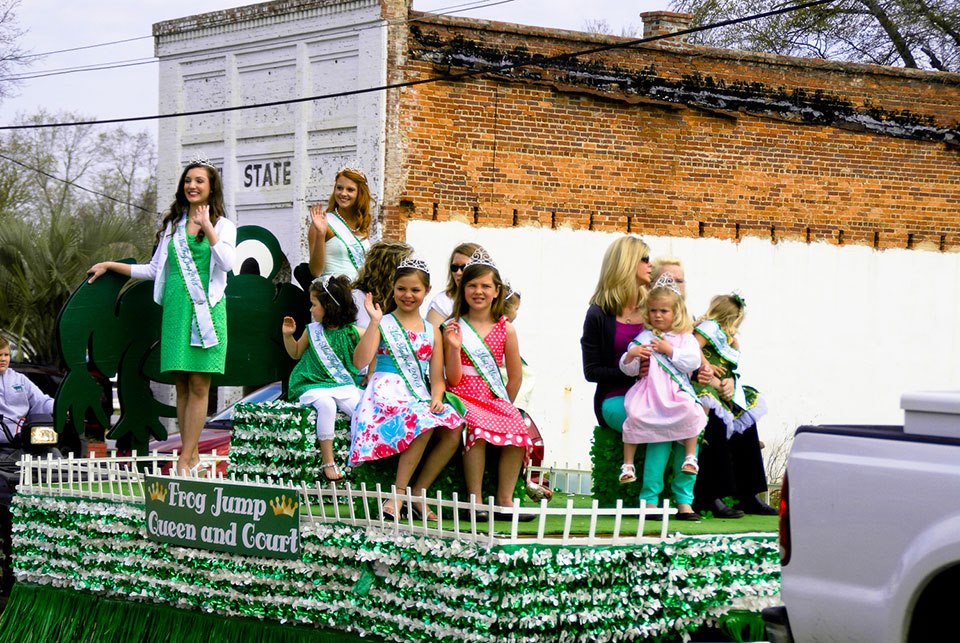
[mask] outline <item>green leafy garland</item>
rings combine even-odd
[[[538,544],[498,547],[379,529],[301,522],[302,560],[288,561],[257,558],[170,546],[145,539],[144,507],[128,503],[19,494],[14,501],[14,564],[19,582],[156,606],[170,606],[232,618],[326,628],[393,641],[612,641],[627,640],[672,641],[705,624],[715,624],[734,608],[754,612],[774,602],[780,588],[777,543],[772,535],[713,536],[622,547],[575,547]],[[61,640],[64,630],[85,631],[90,625],[71,621],[86,618],[95,610],[64,614],[34,601],[31,608],[13,601],[0,621],[0,641],[19,640],[15,633],[29,631],[35,640]],[[145,619],[125,625],[129,639],[137,639],[153,620]]]

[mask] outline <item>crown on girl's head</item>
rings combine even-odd
[[[429,269],[427,264],[424,260],[410,256],[408,256],[399,262],[397,266],[397,270],[407,268],[419,270],[429,275]]]
[[[215,170],[217,169],[207,157],[203,155],[198,151],[187,163],[188,166],[193,165],[198,165],[210,168]]]
[[[366,182],[367,178],[364,172],[359,169],[345,165],[338,170],[337,174],[338,176],[346,171],[359,175],[362,179],[362,180]]]
[[[674,278],[668,273],[663,273],[653,284],[652,288],[665,288],[672,291],[679,296],[683,296]]]
[[[330,275],[324,275],[314,279],[311,283],[320,283],[324,290],[327,294],[338,306],[340,305],[338,301],[331,291],[329,290],[328,285],[332,276]]]
[[[507,293],[503,301],[507,301],[509,300],[516,295],[516,296],[520,297],[520,292],[514,289],[509,281],[504,283],[504,287]]]
[[[497,267],[492,258],[486,250],[482,248],[478,248],[471,256],[465,267],[473,265],[483,265],[488,266],[496,270]]]

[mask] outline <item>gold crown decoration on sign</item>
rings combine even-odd
[[[155,481],[153,484],[148,487],[148,493],[151,500],[156,501],[165,502],[167,497],[168,489],[166,485],[162,485]]]
[[[292,517],[294,516],[299,506],[299,502],[295,502],[292,498],[288,498],[285,494],[281,496],[269,501],[269,505],[273,511],[274,515],[277,516],[284,515]]]

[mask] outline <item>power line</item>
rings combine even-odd
[[[0,77],[0,81],[15,81],[30,80],[81,72],[108,70],[155,63],[160,62],[154,57],[149,58],[131,59],[124,60],[33,72],[26,72]],[[473,0],[473,1],[445,7],[433,13],[437,15],[448,15],[515,2],[517,0]],[[401,25],[416,21],[416,17],[403,20],[383,23],[379,22],[361,27],[352,27],[331,31],[323,35],[330,36],[348,35],[368,30]],[[152,35],[78,47],[39,54],[25,56],[25,58],[32,58],[129,42],[153,37]]]
[[[81,46],[71,48],[33,54],[27,54],[22,58],[37,58],[83,50],[108,46],[141,40],[154,37],[151,35],[142,36],[107,42]]]
[[[38,129],[137,122],[241,111],[353,96],[438,82],[459,80],[479,75],[494,73],[531,66],[541,66],[545,64],[602,52],[633,47],[637,45],[741,23],[833,3],[838,0],[813,0],[813,1],[760,13],[669,33],[618,43],[614,43],[525,62],[508,63],[495,68],[480,69],[361,89],[304,97],[229,107],[145,116],[62,123],[47,123],[11,126],[0,126],[0,130]]]
[[[79,189],[95,195],[115,202],[122,205],[135,208],[149,214],[153,214],[152,212],[138,205],[129,203],[112,196],[87,187],[66,179],[61,178],[45,171],[28,165],[22,162],[0,153],[0,158],[31,171],[42,175],[53,180]]]
[[[154,63],[158,62],[156,58],[149,58],[133,59],[126,61],[120,61],[116,63],[97,63],[76,67],[49,70],[44,72],[37,72],[32,74],[28,72],[22,74],[0,78],[0,81],[7,81],[12,80],[21,81],[87,71],[97,71],[128,67]]]

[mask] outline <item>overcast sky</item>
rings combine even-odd
[[[22,47],[36,54],[135,38],[132,42],[49,55],[36,61],[26,73],[42,73],[76,66],[152,59],[154,54],[151,33],[153,23],[221,9],[251,4],[250,0],[72,0],[21,0],[17,13],[19,26],[27,32],[22,41]],[[64,74],[26,80],[14,91],[19,94],[0,103],[0,125],[12,124],[19,114],[33,114],[42,108],[52,113],[67,111],[98,119],[151,115],[157,112],[157,64],[148,63],[117,69]],[[464,5],[484,3],[464,0],[414,0],[414,9],[426,11],[454,10],[456,15],[567,29],[582,30],[587,20],[605,20],[616,34],[630,26],[639,31],[642,23],[638,16],[641,12],[667,8],[668,0],[513,0],[476,10],[463,10]],[[148,128],[155,133],[155,125],[132,124],[131,129]],[[492,5],[498,0],[487,0]]]

